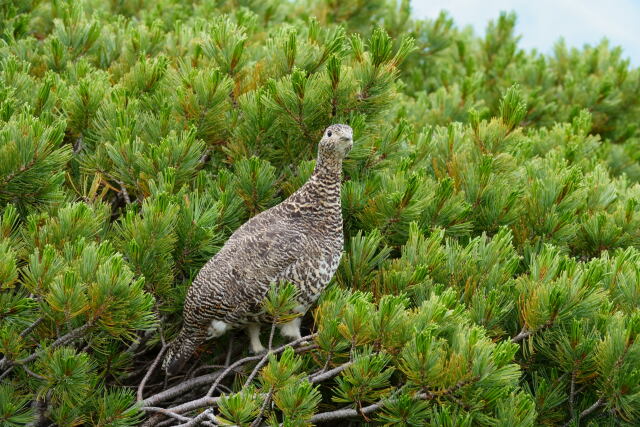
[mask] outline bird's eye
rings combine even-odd
[[[328,131],[327,134],[328,137],[331,137],[332,136],[332,132],[330,131]]]

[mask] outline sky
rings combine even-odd
[[[442,9],[447,10],[458,26],[472,25],[476,34],[483,35],[489,20],[498,18],[500,11],[515,11],[517,15],[516,33],[522,36],[519,46],[525,49],[537,48],[541,52],[550,53],[555,42],[562,36],[569,47],[581,47],[585,44],[597,44],[604,36],[613,44],[623,47],[623,58],[630,58],[634,66],[640,66],[640,0],[459,0],[412,0],[413,15],[417,18],[435,18]]]

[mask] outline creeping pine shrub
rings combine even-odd
[[[640,415],[640,71],[606,42],[574,50],[559,41],[550,55],[520,49],[513,14],[500,14],[480,36],[459,28],[445,12],[433,19],[414,19],[408,0],[283,2],[279,0],[226,2],[206,0],[17,0],[0,5],[0,425],[112,426],[193,424],[301,426],[329,421],[397,425],[639,425]],[[271,351],[247,358],[243,335],[231,334],[201,345],[187,372],[167,379],[154,362],[179,329],[185,292],[197,272],[244,221],[285,199],[306,181],[314,169],[316,146],[326,125],[349,122],[356,144],[344,164],[342,196],[346,248],[334,280],[302,323],[305,337],[289,346],[274,330],[275,324],[294,318],[296,289],[289,283],[273,284],[264,306],[274,325],[264,329]]]

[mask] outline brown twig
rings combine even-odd
[[[301,347],[299,347],[294,350],[296,354],[299,354],[304,353],[310,350],[312,350],[318,348],[318,345],[316,344],[309,344],[309,345]]]
[[[257,427],[261,424],[263,416],[263,415],[273,396],[273,391],[274,393],[273,387],[271,387],[260,409],[260,411],[258,415],[255,420],[251,423],[250,427]]]
[[[576,369],[574,368],[572,372],[570,388],[569,405],[571,419],[575,419],[575,405],[574,405],[576,393],[575,392],[576,373]]]
[[[581,420],[586,417],[590,415],[601,407],[605,405],[605,400],[602,396],[592,405],[588,408],[581,412],[578,417],[578,420]],[[564,424],[564,427],[567,427],[571,425],[574,419],[572,417],[571,421],[568,422]]]
[[[358,409],[348,408],[317,414],[312,417],[310,421],[313,424],[327,422],[341,419],[359,417],[366,417],[371,414],[380,409],[396,395],[401,391],[402,387],[395,391],[392,395],[366,407],[359,407]],[[416,398],[424,400],[431,400],[437,397],[446,396],[450,395],[466,385],[478,379],[476,376],[459,382],[453,386],[445,390],[437,392],[427,392],[419,393]],[[463,402],[456,402],[459,404]]]
[[[38,374],[37,374],[29,369],[24,365],[21,365],[22,369],[29,375],[33,377],[42,381],[46,381],[46,379],[45,377]]]
[[[128,192],[125,185],[123,181],[119,180],[116,182],[119,184],[121,191],[122,195],[124,199],[127,204],[131,204],[131,200],[129,196]]]
[[[151,396],[142,401],[142,404],[146,406],[154,406],[160,402],[165,401],[180,395],[184,395],[187,391],[199,386],[212,383],[210,381],[215,381],[222,372],[215,372],[213,373],[193,378],[182,382],[168,389]]]
[[[153,427],[171,427],[174,425],[175,421],[174,419],[166,419],[166,420],[152,424],[151,425]],[[143,423],[143,427],[148,426],[150,425],[148,422],[144,424]],[[159,417],[163,416],[161,414],[157,414],[154,418]]]
[[[162,356],[167,349],[167,345],[163,343],[163,345],[155,359],[147,371],[140,384],[137,390],[137,401],[139,402],[143,401],[143,393],[146,383],[157,366]]]
[[[211,153],[212,149],[211,148],[207,148],[204,153],[203,153],[199,159],[198,164],[200,165],[205,163],[209,160]]]
[[[295,346],[300,343],[308,341],[315,337],[317,334],[316,333],[300,338],[284,345],[272,351],[265,356],[261,355],[252,356],[246,357],[235,362],[222,372],[212,385],[206,395],[208,397],[212,396],[218,385],[222,380],[227,375],[233,370],[237,367],[252,361],[260,360],[269,354],[277,354],[283,352],[286,348]]]
[[[219,397],[205,397],[197,399],[169,408],[173,411],[177,412],[182,413],[202,408],[209,406],[217,406],[219,401]]]
[[[182,413],[202,408],[209,406],[216,406],[220,398],[218,397],[206,397],[187,402],[183,404],[168,408],[168,410],[174,413]],[[153,417],[142,426],[151,427],[155,427],[159,425],[159,418]],[[141,407],[140,410],[145,410],[149,407]],[[159,415],[161,417],[163,416]]]
[[[40,317],[33,322],[33,323],[20,333],[20,337],[24,337],[34,330],[44,319],[43,317]]]
[[[149,329],[145,331],[142,337],[138,337],[137,340],[133,341],[129,347],[124,351],[127,353],[137,355],[136,352],[140,345],[149,339],[153,334],[156,330],[154,327],[153,329]]]
[[[230,372],[234,371],[238,367],[251,361],[260,360],[263,356],[261,355],[254,356],[249,356],[239,360],[235,362],[225,369],[216,379],[212,385],[207,392],[206,397],[211,397],[215,391],[222,379],[227,376]]]
[[[198,425],[208,418],[215,424],[213,425],[217,425],[217,423],[210,418],[212,410],[213,409],[209,408],[204,411],[194,418],[185,423],[181,424],[175,427],[193,427]]]
[[[327,371],[328,368],[330,363],[333,356],[333,352],[331,351],[330,351],[327,356],[327,357],[326,361],[321,370],[311,375],[310,376],[310,377],[319,375]]]
[[[219,397],[211,398],[203,398],[192,401],[173,407],[168,408],[167,410],[173,413],[182,413],[206,407],[208,406],[217,405]],[[159,425],[165,423],[159,423],[162,419],[162,413],[158,413],[156,416],[152,417],[146,422],[143,425],[143,427],[158,427]],[[150,408],[154,407],[141,407],[140,410],[145,411]],[[151,408],[150,412],[154,412]]]
[[[334,377],[354,363],[351,361],[349,361],[330,370],[323,372],[321,371],[318,373],[308,377],[309,381],[313,384],[316,384],[324,381]]]
[[[257,374],[258,372],[266,363],[268,359],[268,356],[272,354],[271,352],[267,352],[258,363],[254,368],[251,373],[248,377],[243,387],[248,387],[251,383]]]
[[[143,410],[147,412],[153,412],[162,414],[172,418],[177,419],[181,421],[189,421],[192,419],[191,418],[183,416],[174,412],[174,411],[168,409],[157,407],[144,407],[140,409]]]
[[[47,347],[47,350],[51,350],[58,347],[83,335],[86,330],[93,326],[93,322],[88,322],[84,324],[84,325],[73,330],[61,337],[60,337]],[[16,364],[20,365],[28,363],[36,359],[44,350],[40,349],[27,357],[16,361],[7,361],[11,364]]]
[[[188,375],[184,376],[187,378],[192,377],[198,373],[202,372],[200,371],[205,371],[214,369],[221,370],[227,367],[227,365],[217,365],[213,364],[215,365],[203,365],[195,368],[193,371],[188,373]]]
[[[83,140],[83,136],[81,135],[79,135],[76,139],[73,144],[73,152],[74,154],[78,154],[84,147]]]
[[[364,407],[359,410],[348,408],[327,412],[321,413],[315,415],[311,418],[310,423],[315,424],[337,420],[347,418],[359,417],[363,415],[369,415],[380,409],[384,403],[381,400],[380,402]]]
[[[8,369],[0,375],[0,380],[4,379],[5,377],[9,375],[9,374],[13,369],[15,367],[11,366]]]
[[[529,337],[534,333],[530,331],[525,327],[524,327],[519,334],[514,337],[510,340],[514,343],[518,343]]]
[[[271,327],[269,339],[268,344],[268,352],[271,352],[272,348],[273,340],[275,332],[276,324],[277,323],[273,322]]]

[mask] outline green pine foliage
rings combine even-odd
[[[194,424],[299,426],[341,421],[382,425],[568,425],[636,425],[640,424],[640,72],[608,41],[575,50],[559,41],[550,55],[519,49],[513,13],[497,16],[480,36],[459,27],[444,12],[435,19],[414,20],[408,0],[215,1],[211,0],[23,0],[0,3],[0,425],[116,426]],[[270,345],[267,355],[247,356],[242,334],[205,342],[185,375],[164,379],[154,360],[179,329],[185,292],[196,273],[244,221],[283,200],[304,183],[314,169],[316,143],[330,123],[350,123],[356,143],[344,165],[342,196],[346,245],[339,271],[315,308],[303,320],[303,338],[288,346],[275,327],[295,317],[295,288],[286,283],[273,285],[263,307],[274,323],[263,331]]]

